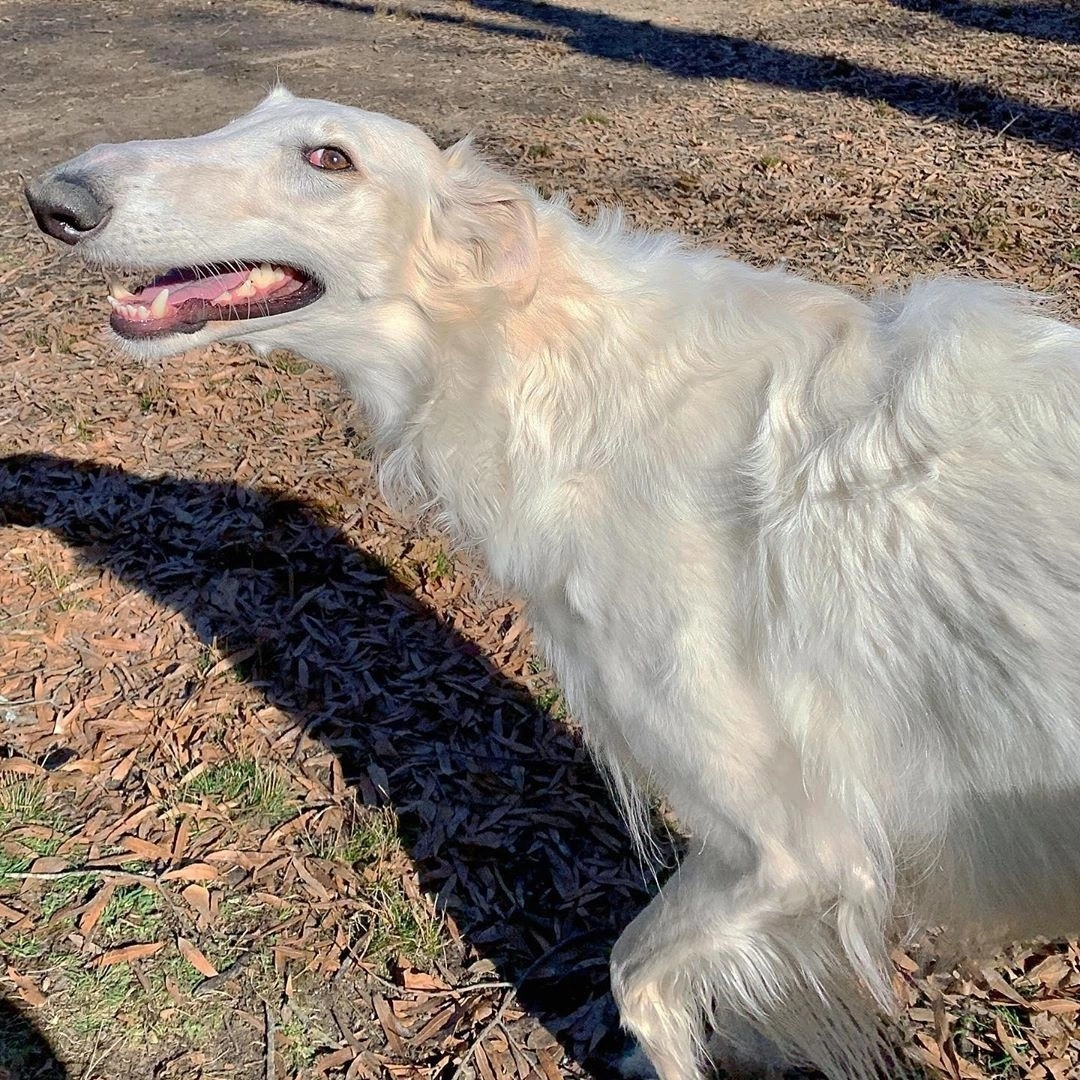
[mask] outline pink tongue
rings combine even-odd
[[[206,277],[190,281],[179,282],[171,285],[150,285],[138,291],[135,295],[140,304],[151,305],[159,293],[168,288],[169,294],[168,303],[170,307],[177,306],[187,301],[196,299],[212,301],[224,292],[229,291],[241,285],[248,276],[248,271],[240,271]]]

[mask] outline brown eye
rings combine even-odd
[[[317,168],[329,171],[338,171],[349,170],[353,168],[352,160],[340,149],[333,147],[322,147],[307,151],[306,156],[308,163]]]

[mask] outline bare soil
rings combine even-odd
[[[246,110],[278,78],[300,93],[358,104],[418,122],[443,143],[475,130],[485,151],[546,192],[564,191],[581,214],[618,201],[641,227],[674,229],[764,266],[783,260],[801,272],[863,290],[927,272],[961,272],[1046,290],[1074,322],[1080,314],[1080,11],[1071,0],[758,0],[750,5],[668,0],[597,0],[598,8],[523,0],[368,3],[351,0],[1,1],[0,196],[0,1078],[242,1080],[608,1076],[624,1047],[606,985],[605,952],[657,886],[630,854],[626,836],[512,600],[497,595],[433,533],[386,510],[374,489],[360,418],[329,376],[295,359],[212,347],[152,370],[127,367],[104,344],[102,282],[36,236],[20,199],[20,179],[98,142],[195,134]],[[896,982],[909,1043],[930,1072],[949,1077],[1080,1078],[1080,949],[1075,941],[1024,943],[973,974],[897,952]],[[670,863],[678,844],[658,831]]]

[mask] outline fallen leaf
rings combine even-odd
[[[128,963],[155,955],[165,947],[165,942],[153,942],[155,943],[135,944],[108,950],[92,961],[92,966],[100,968],[119,963]]]
[[[49,856],[36,859],[29,868],[31,874],[54,874],[63,872],[70,868],[68,861],[62,858]]]
[[[86,937],[91,933],[114,895],[115,887],[112,883],[107,883],[100,889],[86,906],[78,922],[79,931]]]
[[[209,890],[200,884],[192,883],[181,890],[181,896],[196,912],[204,922],[208,923],[211,919],[210,895]]]
[[[1054,998],[1032,1001],[1032,1006],[1042,1011],[1055,1015],[1065,1015],[1080,1012],[1080,1001],[1072,999]]]
[[[209,864],[204,862],[195,862],[166,872],[160,876],[162,881],[182,880],[191,881],[201,881],[214,880],[219,876],[217,870]]]
[[[177,937],[177,943],[178,949],[183,957],[193,968],[206,977],[215,977],[218,973],[217,968],[209,961],[205,955],[195,944],[183,937]]]
[[[13,967],[9,966],[6,973],[8,978],[15,983],[20,996],[29,1004],[38,1008],[47,1002],[47,997],[30,978],[17,972]]]
[[[446,990],[450,987],[446,982],[436,977],[421,971],[412,969],[404,969],[401,973],[401,982],[405,989],[421,991],[432,990]]]

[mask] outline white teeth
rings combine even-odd
[[[253,283],[260,290],[265,290],[286,279],[286,275],[282,269],[263,263],[251,271],[247,280]]]
[[[250,270],[246,279],[234,289],[224,291],[210,301],[212,307],[234,306],[242,301],[248,301],[289,279],[285,270],[267,263],[262,263]],[[117,283],[109,287],[107,299],[114,312],[129,321],[142,321],[159,320],[165,317],[169,309],[170,289],[162,288],[157,292],[151,305],[137,304],[137,295]]]
[[[275,282],[275,272],[272,267],[264,263],[251,271],[247,280],[255,285],[259,289],[263,289]]]

